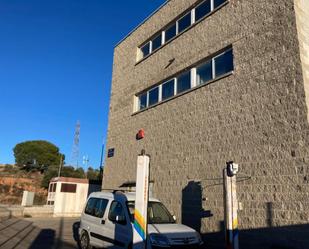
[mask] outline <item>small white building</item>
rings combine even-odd
[[[54,206],[54,217],[71,217],[80,216],[83,208],[88,197],[92,192],[101,191],[101,181],[92,181],[87,179],[83,179],[67,177],[56,177],[51,179],[48,190],[47,205]]]

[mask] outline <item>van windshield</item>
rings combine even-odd
[[[172,216],[167,209],[162,203],[158,202],[149,202],[148,205],[148,224],[168,224],[175,223],[175,221]],[[128,201],[127,204],[131,218],[131,222],[135,221],[134,220],[134,216],[135,202],[133,201]]]

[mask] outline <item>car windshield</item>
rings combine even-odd
[[[167,209],[162,203],[158,202],[149,202],[148,205],[148,224],[166,224],[175,223],[175,221],[172,216]],[[130,214],[132,223],[134,220],[134,214],[135,202],[133,201],[128,201],[127,204]]]

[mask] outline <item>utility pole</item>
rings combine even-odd
[[[226,249],[239,249],[239,243],[238,234],[239,236],[238,227],[238,205],[236,187],[236,175],[239,169],[238,165],[231,161],[227,163],[226,167],[223,171],[224,185],[224,194],[225,214],[225,218],[226,240]]]
[[[104,154],[103,156],[104,152],[104,146],[105,148],[104,144],[103,142],[101,152],[100,165],[100,169],[99,167],[100,171],[100,179],[103,180],[103,158]]]
[[[61,171],[63,162],[63,156],[61,153],[60,160],[60,161],[58,173],[58,177],[62,176],[61,175]]]
[[[86,169],[88,169],[89,158],[87,154],[86,156],[83,156],[83,163]]]
[[[104,144],[103,142],[101,151],[100,164],[100,168],[103,167],[103,160],[104,148]]]

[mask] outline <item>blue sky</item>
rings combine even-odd
[[[1,89],[0,104],[0,163],[14,163],[14,158],[12,150],[17,143],[29,140],[47,140],[57,145],[66,156],[66,162],[70,161],[74,135],[74,131],[77,120],[81,122],[80,147],[80,159],[84,154],[89,156],[89,164],[95,167],[99,167],[101,145],[105,143],[108,117],[109,100],[112,69],[113,48],[116,44],[155,9],[162,4],[165,0],[134,0],[128,1],[84,0],[0,0],[0,85]]]

